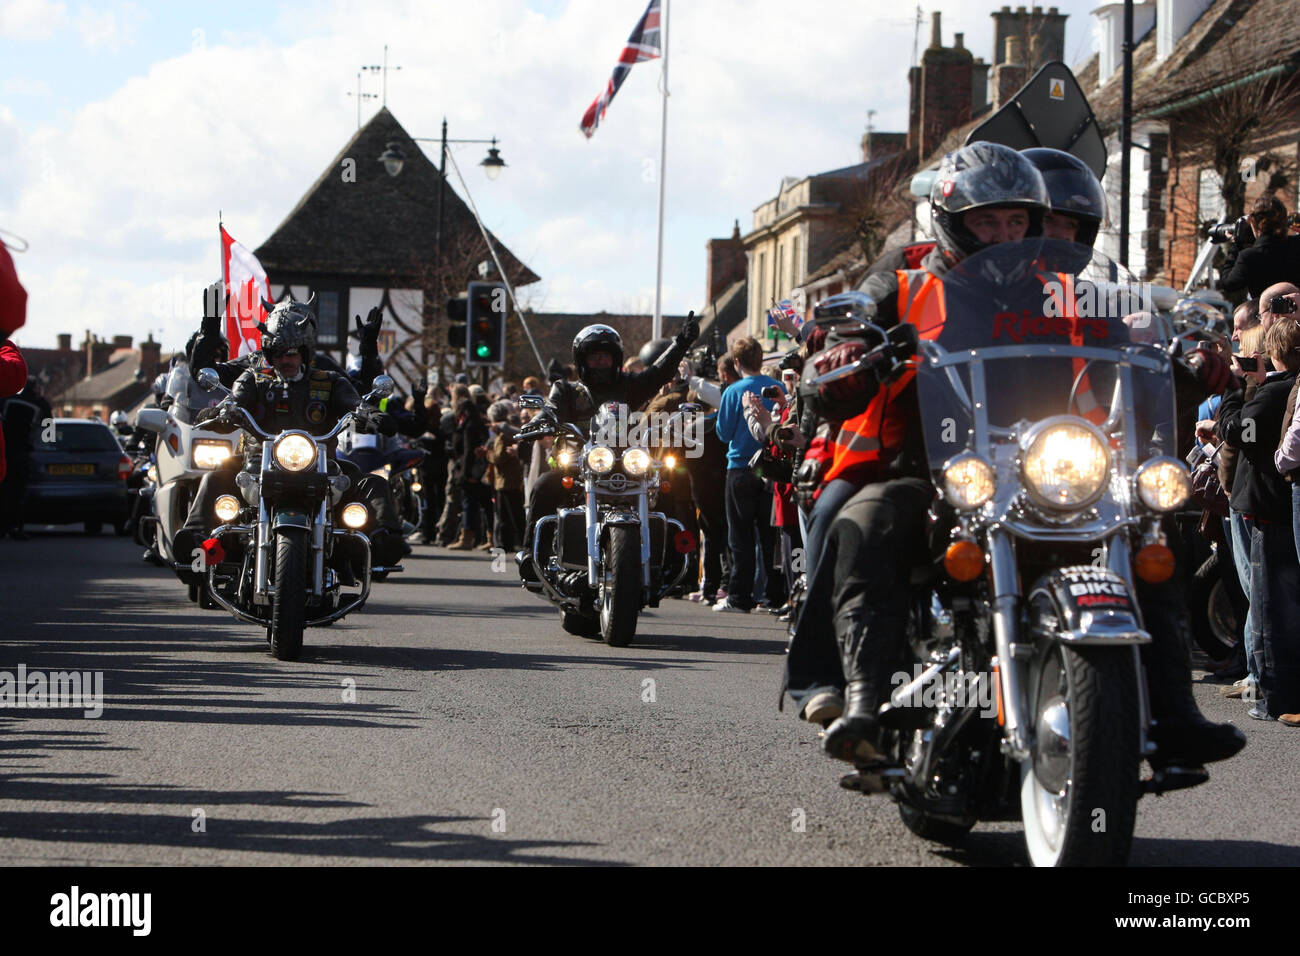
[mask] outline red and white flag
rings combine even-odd
[[[269,280],[266,273],[252,252],[231,237],[221,225],[220,230],[222,247],[223,281],[228,298],[226,305],[226,335],[229,343],[231,359],[260,350],[261,334],[257,327],[267,317],[262,302],[263,298],[270,300]]]
[[[590,139],[612,100],[634,64],[659,57],[661,52],[660,29],[660,0],[650,0],[649,5],[638,22],[621,54],[605,90],[587,109],[580,124],[581,131]]]

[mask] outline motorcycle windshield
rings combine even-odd
[[[217,393],[205,391],[194,379],[186,362],[179,362],[172,368],[167,381],[167,393],[172,399],[171,412],[176,419],[185,424],[193,424],[194,417],[201,410],[219,403],[221,396]]]
[[[1152,457],[1176,452],[1174,396],[1168,324],[1152,304],[1150,292],[1122,267],[1089,248],[1062,241],[1037,239],[996,245],[964,261],[943,277],[942,291],[925,310],[916,365],[923,428],[930,467],[936,472],[955,456],[969,450],[991,461],[993,445],[1009,440],[1013,430],[1055,416],[1076,416],[1103,430],[1116,456],[1133,468]]]

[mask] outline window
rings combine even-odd
[[[1208,221],[1213,222],[1221,221],[1226,212],[1222,192],[1223,181],[1217,171],[1211,168],[1206,168],[1199,171],[1198,188],[1198,219],[1202,222]]]
[[[797,234],[793,240],[792,246],[791,265],[791,285],[792,287],[798,284],[802,278],[802,265],[800,257],[800,238]]]
[[[317,337],[318,344],[327,346],[339,344],[341,331],[339,327],[340,305],[340,295],[338,291],[330,290],[315,290],[317,297],[316,307],[318,320]]]

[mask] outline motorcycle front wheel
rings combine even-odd
[[[1021,809],[1030,861],[1035,866],[1120,866],[1128,861],[1140,792],[1136,661],[1132,647],[1065,646],[1049,638],[1041,641],[1030,677],[1031,716],[1035,739],[1030,759],[1021,763]]]
[[[638,528],[614,524],[608,531],[608,544],[605,554],[607,572],[599,596],[601,636],[610,647],[627,647],[635,635],[641,604],[641,564]]]
[[[310,554],[309,530],[300,528],[288,528],[278,531],[276,539],[274,576],[275,592],[272,607],[269,637],[272,654],[278,660],[296,661],[301,653],[306,610],[308,561]]]

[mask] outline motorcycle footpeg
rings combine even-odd
[[[878,794],[887,792],[894,780],[902,776],[902,770],[883,760],[870,763],[864,762],[857,764],[856,770],[841,777],[839,783],[842,788],[865,794]]]
[[[404,572],[404,567],[397,563],[396,565],[386,566],[373,566],[371,569],[371,573],[385,573]]]
[[[1194,787],[1209,781],[1209,774],[1203,766],[1193,764],[1171,765],[1155,768],[1151,779],[1143,781],[1143,792],[1159,795],[1168,792]]]

